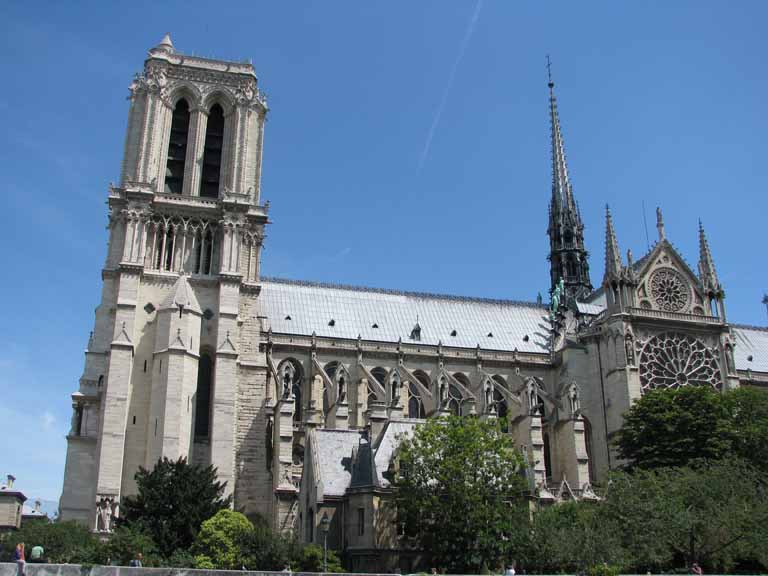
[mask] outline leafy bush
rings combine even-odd
[[[218,569],[239,569],[245,564],[244,547],[251,538],[254,531],[254,526],[243,514],[227,509],[218,511],[215,516],[203,522],[192,549],[193,553],[197,556],[205,556]]]

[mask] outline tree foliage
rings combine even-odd
[[[683,466],[697,459],[715,460],[725,457],[731,450],[733,439],[732,423],[720,394],[712,389],[701,387],[684,387],[670,390],[653,390],[643,395],[627,412],[624,423],[616,439],[620,456],[628,461],[630,466],[649,469],[662,467]]]
[[[400,474],[396,481],[398,514],[407,529],[434,558],[434,563],[454,572],[469,573],[500,566],[510,555],[515,544],[527,528],[527,509],[524,498],[526,484],[522,475],[523,461],[515,449],[511,437],[501,432],[497,424],[472,417],[450,417],[446,419],[434,419],[417,428],[412,439],[402,442],[398,454]]]
[[[252,535],[255,527],[243,514],[227,509],[222,509],[216,515],[202,523],[191,552],[198,558],[203,557],[210,559],[210,563],[216,568],[229,570],[240,569],[245,563],[243,548]]]
[[[124,498],[121,509],[122,515],[121,523],[148,533],[163,556],[171,556],[177,549],[186,550],[191,546],[202,523],[231,504],[231,496],[222,498],[226,483],[216,481],[216,470],[213,466],[203,467],[189,464],[184,457],[176,461],[164,458],[159,460],[151,472],[141,467],[136,475],[137,495]]]
[[[93,563],[99,561],[100,555],[100,546],[98,541],[87,527],[79,523],[72,521],[52,523],[38,521],[24,523],[19,530],[5,535],[0,542],[0,560],[7,561],[12,561],[16,543],[25,542],[28,551],[37,544],[43,546],[46,560],[52,563],[67,563],[80,562]]]

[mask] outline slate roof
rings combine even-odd
[[[742,370],[746,370],[750,369],[759,372],[768,372],[768,328],[742,325],[732,325],[731,327],[736,343],[734,350],[734,356],[737,369]],[[751,362],[749,359],[750,355],[752,358]]]
[[[387,487],[391,484],[384,476],[388,469],[394,453],[402,441],[411,437],[417,425],[424,422],[420,420],[410,419],[408,420],[390,420],[387,424],[386,428],[376,447],[374,459],[375,463],[378,485],[382,487]]]
[[[479,344],[482,349],[539,353],[547,353],[549,324],[546,307],[533,303],[452,296],[313,283],[267,278],[262,283],[260,298],[262,314],[268,318],[274,333],[310,335],[314,332],[319,336],[355,339],[360,335],[364,340],[387,342],[415,342],[409,337],[417,322],[420,326],[420,342],[429,345],[437,345],[440,340],[445,346],[474,348]]]
[[[322,484],[324,496],[343,496],[350,483],[352,472],[352,450],[358,446],[361,434],[359,431],[347,430],[317,429],[312,432],[314,439],[314,456],[316,476],[315,481]]]

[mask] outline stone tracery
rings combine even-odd
[[[683,311],[688,307],[690,298],[690,293],[686,282],[678,272],[670,268],[662,268],[653,273],[649,281],[650,291],[656,305],[662,310],[672,312],[679,312]]]
[[[653,337],[646,344],[640,357],[640,376],[642,391],[647,391],[658,388],[676,388],[687,385],[698,386],[710,386],[719,389],[721,385],[719,364],[715,353],[700,340],[692,336],[674,332],[667,332]]]

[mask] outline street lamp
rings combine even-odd
[[[330,526],[330,520],[326,512],[324,512],[320,522],[320,527],[323,534],[323,571],[327,574],[327,538]]]

